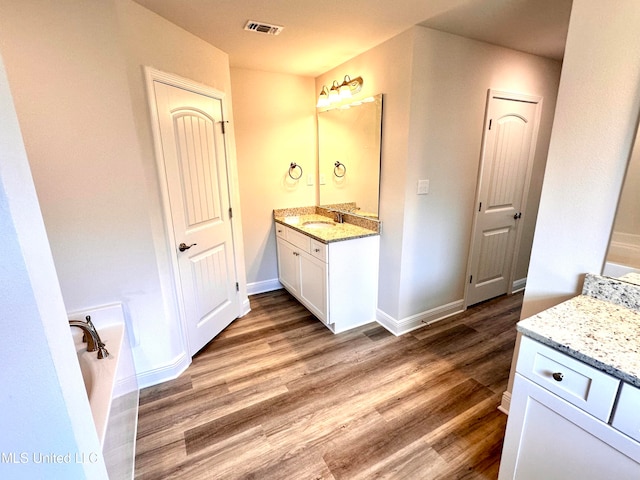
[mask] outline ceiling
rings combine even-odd
[[[315,77],[333,68],[415,25],[419,25],[559,60],[563,58],[572,0],[355,0],[324,2],[309,0],[135,0],[136,2],[229,54],[230,66]],[[244,26],[248,20],[285,26],[279,36],[245,31]]]

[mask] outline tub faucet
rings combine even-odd
[[[91,318],[88,314],[86,317],[86,322],[79,320],[70,320],[68,324],[72,327],[77,327],[83,330],[83,342],[87,343],[87,351],[89,352],[98,351],[97,355],[98,359],[102,359],[108,357],[109,353],[105,347],[105,345],[101,340],[97,330],[91,320]]]

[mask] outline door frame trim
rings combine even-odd
[[[538,95],[524,94],[489,88],[487,92],[481,148],[473,209],[473,217],[466,272],[464,280],[465,284],[464,291],[464,309],[466,310],[468,306],[469,280],[471,274],[472,258],[472,253],[474,245],[474,234],[478,220],[478,212],[476,207],[479,201],[481,181],[485,166],[485,159],[488,125],[490,118],[490,106],[492,98],[499,98],[536,104],[536,108],[532,138],[529,154],[529,159],[526,173],[521,202],[522,217],[516,225],[516,235],[511,267],[507,287],[507,294],[512,294],[514,290],[515,274],[520,248],[523,226],[526,216],[527,202],[535,159],[543,102],[543,97]]]
[[[159,118],[155,98],[154,82],[157,81],[164,84],[220,100],[224,121],[232,119],[227,106],[225,92],[174,74],[161,71],[149,66],[143,66],[148,104],[150,115],[158,184],[160,188],[166,251],[155,251],[158,263],[165,264],[167,255],[169,259],[171,277],[169,281],[172,299],[165,298],[165,304],[172,303],[176,305],[183,345],[190,358],[195,352],[191,351],[188,335],[184,303],[180,293],[182,288],[179,273],[177,255],[171,253],[177,251],[177,243],[173,233],[173,227],[159,122]],[[230,203],[234,213],[231,219],[231,228],[235,274],[239,289],[237,318],[249,312],[250,308],[247,292],[246,278],[243,249],[238,180],[233,127],[233,122],[228,122],[225,138],[225,149],[227,165],[227,179]],[[163,297],[168,293],[163,291]]]

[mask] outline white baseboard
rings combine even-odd
[[[185,351],[175,358],[173,362],[164,366],[148,371],[140,373],[137,376],[138,385],[140,389],[159,384],[176,378],[187,369],[191,362],[191,359]]]
[[[247,294],[251,295],[282,289],[283,287],[280,283],[277,278],[258,282],[248,283],[247,286]]]
[[[527,280],[527,277],[523,277],[525,278],[519,279],[514,281],[512,285],[512,293],[516,293],[521,291],[525,289]]]
[[[240,317],[241,317],[247,314],[251,311],[250,304],[248,297],[244,299],[243,299],[241,307]]]
[[[393,334],[397,336],[407,333],[453,315],[464,311],[464,300],[459,300],[454,302],[410,316],[400,320],[395,319],[381,310],[377,309],[376,316],[377,322]]]
[[[507,391],[506,391],[504,392],[503,392],[501,404],[498,406],[498,410],[507,415],[509,415],[510,404],[511,400],[511,392]]]

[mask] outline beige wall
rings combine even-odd
[[[524,231],[516,278],[526,278],[528,257],[534,226],[539,192],[553,118],[560,67],[558,62],[506,49],[421,27],[414,28],[316,79],[316,90],[345,74],[363,76],[365,83],[363,94],[385,93],[381,202],[381,218],[384,226],[381,244],[379,308],[397,320],[429,313],[449,304],[462,301],[463,296],[487,91],[491,88],[543,96],[543,111],[528,207],[524,221]],[[425,196],[415,195],[418,179],[430,179],[430,193]]]
[[[241,203],[247,280],[250,291],[255,292],[278,288],[273,209],[316,205],[316,132],[313,78],[243,69],[231,69],[231,83],[234,96],[234,121]],[[303,168],[303,176],[296,182],[288,176],[289,167],[293,161]],[[308,185],[309,174],[312,184]]]
[[[551,139],[538,220],[522,313],[523,317],[529,316],[579,293],[585,272],[599,273],[603,266],[620,190],[634,136],[640,101],[640,3],[634,0],[617,1],[615,10],[608,4],[594,0],[574,0],[558,98],[553,134]]]

